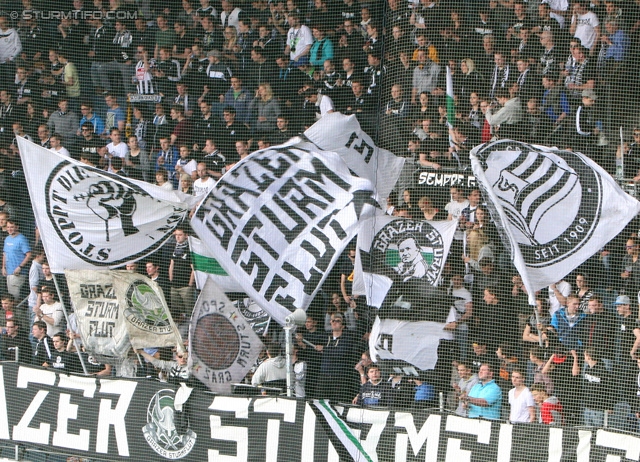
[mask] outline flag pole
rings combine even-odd
[[[70,325],[69,318],[67,312],[64,302],[55,273],[53,273],[53,279],[58,296],[66,322],[68,328]],[[76,346],[76,351],[84,373],[87,377],[89,375],[77,341],[74,337],[73,341],[75,348]]]

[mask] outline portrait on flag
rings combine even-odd
[[[458,221],[434,222],[392,217],[382,214],[364,222],[358,236],[358,251],[356,255],[354,289],[355,294],[366,295],[368,304],[379,308],[390,309],[397,307],[405,309],[419,310],[424,309],[425,298],[437,285],[446,260]]]
[[[18,138],[23,167],[39,231],[51,265],[52,272],[60,273],[67,269],[102,269],[115,268],[148,255],[162,246],[181,222],[188,217],[189,209],[195,205],[195,198],[186,200],[186,196],[174,191],[167,191],[148,183],[129,179],[94,168],[43,148],[23,138]]]
[[[337,153],[318,150],[317,146],[295,137],[290,142],[273,149],[255,152],[224,175],[201,204],[190,222],[200,239],[209,249],[225,272],[242,286],[243,290],[279,323],[284,325],[286,316],[298,308],[306,309],[342,252],[360,228],[360,221],[372,215],[378,204],[373,184],[369,180],[355,176]]]

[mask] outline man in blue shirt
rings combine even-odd
[[[2,269],[2,273],[7,279],[7,291],[17,299],[21,298],[21,289],[27,277],[28,270],[26,266],[29,262],[31,258],[31,250],[26,237],[19,233],[17,224],[11,220],[7,220],[7,229],[8,235],[5,237],[3,250]]]
[[[483,363],[478,372],[478,376],[479,382],[469,391],[468,395],[461,400],[468,406],[468,416],[472,418],[482,418],[490,420],[499,420],[501,415],[502,399],[502,392],[500,388],[493,379],[493,372],[489,364]]]

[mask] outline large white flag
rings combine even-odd
[[[438,358],[437,351],[441,340],[454,340],[453,332],[444,329],[446,323],[442,322],[422,321],[411,322],[393,319],[381,320],[378,316],[373,325],[369,340],[369,344],[371,357],[373,361],[388,360],[405,361],[422,370],[434,369]],[[455,315],[448,320],[455,321]]]
[[[445,221],[428,221],[394,217],[384,214],[380,214],[363,222],[358,237],[353,286],[353,294],[366,295],[368,304],[379,308],[385,305],[390,307],[395,305],[411,309],[410,304],[421,303],[438,283],[446,260],[457,225],[457,220]]]
[[[402,169],[405,159],[396,156],[391,152],[377,147],[369,136],[363,131],[354,115],[347,116],[337,112],[326,115],[305,131],[304,135],[321,149],[338,153],[350,169],[360,177],[368,179],[373,183],[380,198],[387,199],[389,194],[393,189]]]
[[[239,311],[229,300],[222,289],[215,284],[212,279],[207,279],[198,299],[192,316],[189,333],[189,363],[195,376],[213,391],[220,393],[230,393],[233,383],[240,383],[255,363],[262,349],[263,345],[259,338]]]
[[[104,269],[120,267],[129,261],[141,259],[162,246],[182,220],[186,219],[192,203],[186,202],[187,196],[171,191],[167,191],[148,183],[132,180],[91,167],[43,148],[23,138],[17,137],[18,145],[37,225],[53,272],[60,273],[67,269]]]
[[[535,305],[535,291],[558,281],[593,255],[621,231],[640,210],[640,203],[620,189],[613,178],[584,154],[508,140],[501,140],[476,147],[470,154],[473,171],[479,186],[482,190],[492,217],[529,294],[529,302]]]
[[[221,178],[199,207],[191,221],[192,228],[228,274],[243,286],[244,291],[279,323],[284,324],[285,317],[298,308],[306,309],[341,253],[359,229],[359,221],[371,217],[378,203],[373,185],[369,180],[354,176],[338,154],[320,150],[312,143],[295,138],[276,149],[255,152],[239,163]]]
[[[89,352],[105,356],[123,357],[131,346],[135,349],[149,347],[160,347],[182,345],[181,337],[171,317],[160,287],[148,278],[139,274],[126,271],[67,270],[65,275],[83,343]]]

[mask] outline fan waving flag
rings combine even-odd
[[[284,325],[286,317],[298,308],[307,308],[341,253],[358,231],[360,221],[372,216],[377,206],[377,198],[371,181],[353,175],[345,163],[337,153],[319,150],[315,144],[294,138],[287,143],[274,148],[256,152],[237,164],[220,179],[198,208],[190,223],[202,242],[207,246],[224,270],[242,286],[243,290],[279,323]]]
[[[75,308],[80,333],[86,349],[95,354],[108,356],[123,357],[130,347],[135,348],[181,346],[182,342],[180,335],[172,319],[161,289],[157,284],[146,277],[136,273],[125,271],[70,270],[65,272],[71,298]]]
[[[38,228],[53,272],[60,273],[67,269],[104,269],[115,268],[147,256],[162,246],[181,222],[186,218],[196,199],[143,182],[129,179],[94,168],[48,150],[21,137],[17,137],[24,172]]]
[[[457,225],[457,220],[434,222],[392,217],[385,214],[381,214],[362,223],[358,237],[353,289],[355,295],[366,295],[368,305],[378,307],[400,303],[408,309],[407,303],[418,305],[426,300],[425,295],[437,285],[446,260]]]
[[[593,255],[621,231],[640,212],[640,203],[620,189],[613,178],[597,164],[583,154],[508,140],[502,140],[476,147],[470,154],[472,168],[478,184],[482,190],[492,217],[529,294],[529,303],[535,306],[535,291],[558,281]]]

